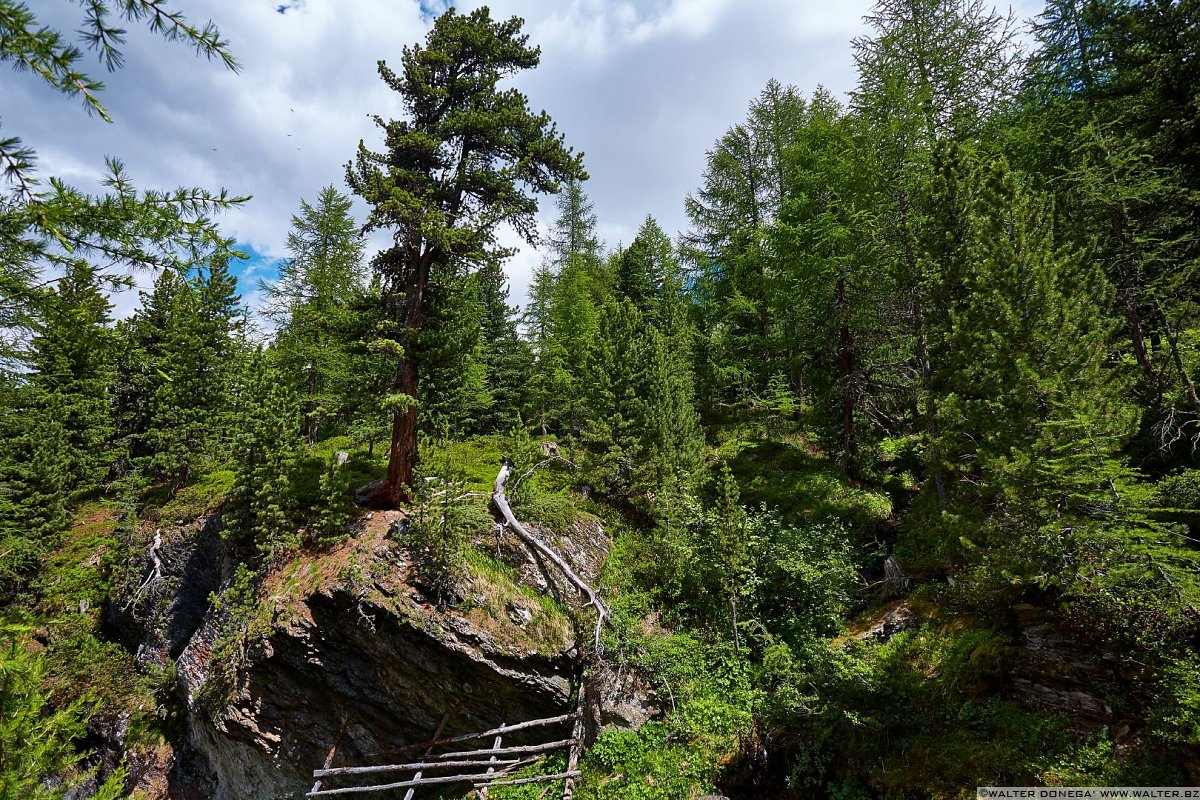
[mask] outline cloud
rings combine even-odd
[[[381,148],[380,134],[368,115],[401,116],[400,99],[377,78],[377,59],[398,63],[402,46],[423,40],[432,18],[449,4],[444,0],[261,0],[197,0],[186,5],[190,20],[214,19],[244,66],[236,75],[130,23],[125,69],[108,75],[95,60],[91,70],[109,84],[102,96],[116,122],[111,125],[85,114],[79,102],[56,94],[27,73],[5,75],[0,121],[5,136],[18,135],[39,152],[43,174],[59,174],[91,191],[108,153],[122,158],[138,186],[161,188],[195,185],[253,195],[253,201],[220,219],[226,231],[267,261],[283,257],[286,232],[302,197],[311,201],[327,183],[345,190],[344,169],[362,138],[372,148]],[[686,227],[683,198],[700,183],[706,151],[727,128],[743,119],[749,103],[771,77],[809,91],[821,84],[842,95],[855,84],[850,39],[861,31],[866,0],[490,0],[493,17],[523,16],[532,43],[542,48],[542,66],[516,79],[535,109],[547,109],[572,147],[583,151],[591,179],[586,187],[608,243],[629,242],[648,212],[670,233]],[[41,22],[69,32],[80,27],[77,5],[37,4]],[[514,302],[521,302],[539,253],[525,250],[509,264]],[[1036,11],[1034,0],[1024,0],[1017,10],[1026,17]],[[541,217],[544,225],[553,217],[553,203],[546,199]],[[377,233],[369,240],[376,248],[387,245],[387,233]],[[455,4],[466,12],[482,3],[472,0]]]

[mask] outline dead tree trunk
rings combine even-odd
[[[554,564],[580,592],[588,598],[587,604],[595,608],[598,616],[594,637],[594,646],[599,647],[599,638],[604,620],[609,616],[609,611],[594,589],[587,583],[583,581],[556,551],[535,537],[517,520],[510,507],[505,495],[505,485],[510,473],[510,464],[505,460],[496,478],[492,497],[495,505],[499,509],[507,524],[525,543],[536,550]]]

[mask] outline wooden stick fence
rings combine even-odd
[[[425,747],[425,751],[419,760],[407,763],[354,767],[331,767],[336,746],[332,749],[323,767],[312,772],[316,783],[306,797],[326,797],[406,789],[405,800],[412,800],[417,787],[470,782],[485,799],[488,787],[510,786],[564,779],[572,780],[580,774],[572,762],[568,771],[554,775],[508,778],[512,773],[537,761],[542,754],[570,747],[573,755],[578,751],[582,703],[575,713],[501,726],[490,730],[440,738],[448,718],[446,714],[431,740],[402,747],[396,751]],[[513,732],[569,722],[573,723],[572,738],[525,745],[502,746],[502,738]],[[323,788],[323,781],[336,777],[375,776],[385,773],[413,773],[410,778],[387,783],[333,788]],[[494,736],[489,745],[477,749],[434,753],[436,748]],[[458,769],[451,775],[431,775],[427,773]]]

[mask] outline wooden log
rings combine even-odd
[[[440,754],[436,758],[462,758],[482,756],[494,754],[503,755],[522,753],[548,752],[568,746],[573,741],[569,739],[540,744],[504,747],[491,749]]]
[[[491,760],[467,761],[425,761],[406,764],[335,768],[331,769],[322,769],[314,771],[313,777],[326,777],[344,775],[354,775],[375,774],[389,772],[438,769],[470,767],[478,766],[485,767],[490,765],[503,766],[519,763],[517,759],[501,760],[496,760],[494,756]]]
[[[500,748],[502,741],[502,736],[498,734],[493,741],[492,749],[495,750]],[[481,800],[488,800],[488,793],[486,787],[480,790],[480,796]],[[486,774],[490,776],[494,774],[496,768],[492,767],[489,767]],[[498,756],[493,754],[488,761],[494,762],[497,760]],[[501,723],[501,729],[504,729],[504,723]]]
[[[578,694],[576,719],[573,727],[571,743],[567,766],[567,773],[576,772],[582,747],[584,732],[585,681],[581,674]],[[573,800],[574,782],[574,777],[566,777],[562,800]]]
[[[306,797],[312,797],[371,792],[377,792],[403,788],[414,788],[420,786],[440,784],[467,783],[475,783],[487,777],[485,773],[475,773],[446,776],[422,777],[388,784],[337,788],[308,793]]]
[[[435,731],[433,738],[436,740],[442,733],[449,718],[449,711],[444,713],[443,717]],[[406,792],[404,800],[413,800],[416,787],[412,787]],[[423,777],[422,771],[418,770],[414,775],[414,779],[419,780]],[[434,749],[431,745],[425,752],[425,757],[428,758]]]
[[[502,730],[506,734],[516,731],[540,726],[560,723],[570,720],[575,716],[572,712],[554,717],[533,720],[480,732],[464,734],[442,739],[436,738],[432,740],[405,745],[379,752],[386,753],[399,752],[424,747],[432,747],[458,743],[478,738],[490,737],[499,734]]]
[[[510,507],[505,495],[505,485],[510,473],[510,464],[505,460],[495,480],[492,498],[510,528],[527,544],[535,549],[557,566],[574,586],[588,598],[588,604],[596,609],[598,616],[594,639],[595,647],[599,647],[599,639],[604,620],[609,616],[609,610],[592,587],[586,582],[582,580],[556,551],[535,537],[517,520]]]
[[[507,780],[494,781],[484,784],[475,784],[476,788],[504,786],[511,786],[569,778],[579,777],[581,774],[580,770],[549,775]]]
[[[330,750],[324,763],[324,769],[328,770],[332,763],[342,736],[343,736],[348,725],[348,719],[343,719],[340,729],[333,742]],[[319,791],[322,785],[322,781],[318,779],[315,782],[311,791],[315,792]],[[314,778],[320,778],[314,772]]]

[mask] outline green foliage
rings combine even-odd
[[[291,475],[299,443],[298,420],[295,399],[268,361],[267,354],[260,351],[251,358],[242,393],[243,401],[239,432],[235,442],[235,475],[228,508],[229,520],[224,533],[227,537],[251,541],[269,564],[277,557],[299,545],[300,541],[291,513],[293,502]]]
[[[384,289],[383,320],[395,326],[406,352],[392,390],[416,398],[428,291],[434,286],[445,292],[444,307],[454,306],[453,290],[466,267],[497,256],[496,229],[506,223],[531,244],[536,240],[537,195],[557,192],[562,181],[586,177],[579,157],[571,152],[545,112],[534,114],[519,90],[498,88],[501,80],[538,65],[540,50],[529,46],[519,18],[495,22],[486,7],[461,15],[453,7],[437,17],[423,44],[404,47],[399,74],[380,60],[379,73],[386,84],[400,95],[408,114],[405,120],[375,119],[386,135],[387,153],[373,152],[360,142],[356,158],[347,168],[348,183],[370,206],[365,229],[394,228],[394,245],[376,257],[374,265]],[[396,499],[408,495],[417,458],[417,408],[398,412],[387,489]],[[405,164],[403,169],[390,169],[389,164]]]
[[[450,450],[427,443],[424,449],[426,455],[419,473],[417,493],[404,536],[404,544],[408,549],[417,573],[433,592],[440,603],[451,603],[461,599],[461,587],[464,577],[465,555],[472,537],[488,530],[493,524],[484,506],[469,490],[466,475]]]
[[[488,406],[479,413],[479,428],[484,432],[501,432],[520,422],[520,416],[529,392],[528,382],[534,366],[533,354],[529,344],[518,335],[516,309],[508,304],[508,289],[501,263],[497,260],[484,265],[475,276],[479,288],[480,320],[480,360],[485,371],[484,381],[490,396]]]
[[[0,528],[0,597],[6,597],[24,582],[37,560],[54,543],[54,536],[67,521],[65,502],[68,468],[66,433],[54,414],[54,406],[42,408],[32,402],[29,393],[5,386],[5,392],[11,400],[0,412]]]
[[[1200,743],[1200,668],[1200,655],[1193,652],[1173,660],[1162,670],[1162,691],[1152,718],[1155,724],[1155,734],[1169,742],[1193,746]]]
[[[234,338],[241,324],[235,278],[229,272],[227,258],[215,257],[187,277],[173,271],[162,272],[149,295],[143,294],[141,308],[121,331],[124,335],[117,386],[118,435],[127,442],[134,463],[147,478],[167,481],[174,492],[187,483],[194,470],[231,443],[233,387],[241,348]]]
[[[699,748],[678,743],[672,740],[670,729],[660,723],[650,722],[637,731],[615,729],[603,733],[589,750],[583,765],[586,775],[576,795],[582,798],[612,798],[616,800],[673,800],[695,796],[712,788],[717,772],[715,763]]]
[[[220,592],[210,595],[209,602],[216,626],[211,653],[212,671],[193,699],[214,717],[231,701],[237,688],[238,672],[246,662],[250,649],[269,632],[272,622],[271,611],[259,602],[258,592],[261,585],[262,575],[253,571],[246,563],[239,563],[233,575]]]
[[[58,707],[53,706],[43,687],[47,666],[43,658],[30,651],[27,640],[28,628],[6,621],[0,627],[0,797],[4,800],[52,800],[61,796],[63,786],[47,785],[47,779],[74,784],[85,778],[76,768],[87,754],[75,750],[73,742],[84,734],[86,720],[94,707],[89,700],[82,698]],[[97,796],[111,800],[120,796],[127,773],[123,767],[106,781]]]
[[[617,657],[629,661],[630,666],[643,671],[671,710],[665,722],[649,722],[638,731],[614,730],[603,733],[584,758],[580,797],[654,798],[694,797],[713,790],[721,763],[737,752],[740,740],[751,732],[754,697],[745,663],[728,644],[709,645],[690,635],[648,635],[637,626],[621,627]]]
[[[324,543],[340,540],[348,535],[347,527],[353,515],[350,504],[349,482],[346,463],[342,461],[342,454],[336,454],[328,459],[326,469],[321,478],[321,500],[319,520],[316,527],[317,541]]]
[[[344,420],[350,411],[359,404],[357,370],[362,366],[355,340],[355,302],[366,290],[363,268],[364,239],[350,213],[351,199],[330,186],[323,187],[314,206],[301,199],[301,212],[293,217],[286,244],[291,257],[281,265],[279,281],[263,285],[268,299],[264,314],[278,325],[275,354],[282,370],[299,396],[304,417],[303,430],[309,445],[328,432],[326,428]]]
[[[1152,502],[1160,511],[1155,512],[1157,517],[1186,523],[1194,534],[1200,531],[1200,470],[1193,469],[1181,471],[1163,478],[1154,485]]]

